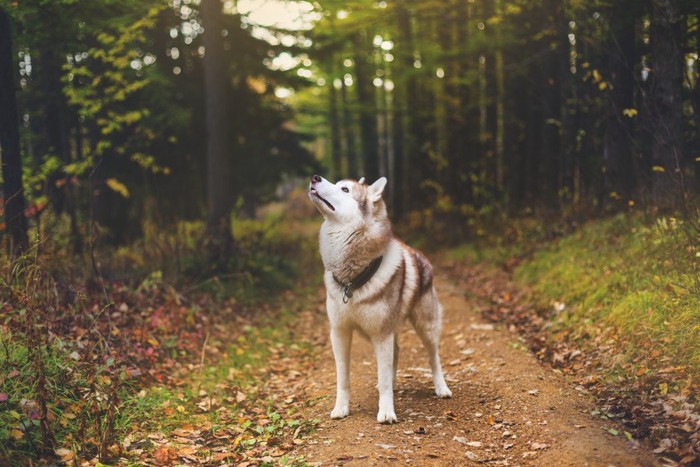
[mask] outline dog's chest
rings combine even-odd
[[[379,303],[344,304],[342,305],[333,300],[328,300],[328,307],[327,311],[329,319],[332,325],[347,328],[355,328],[370,336],[381,334],[387,329],[388,325],[392,318],[389,310],[384,306]]]

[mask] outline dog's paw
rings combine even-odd
[[[387,424],[393,424],[398,422],[397,417],[394,411],[381,411],[381,409],[378,413],[377,417],[377,421],[380,423]]]
[[[452,392],[446,385],[441,387],[436,387],[435,392],[438,398],[451,398],[452,396]]]
[[[337,406],[332,410],[331,415],[330,415],[332,419],[341,419],[347,417],[349,414],[349,406]]]

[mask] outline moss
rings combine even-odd
[[[567,305],[567,320],[559,320],[559,326],[586,326],[586,319],[593,320],[592,324],[611,331],[620,342],[626,342],[630,356],[646,353],[653,346],[662,348],[665,355],[671,358],[673,364],[688,366],[693,374],[700,374],[700,263],[698,242],[683,222],[672,218],[663,218],[650,221],[638,216],[621,215],[607,220],[590,222],[571,234],[544,246],[517,268],[515,275],[517,281],[532,288],[535,299],[543,305],[556,300]]]

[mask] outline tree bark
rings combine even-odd
[[[664,211],[678,207],[684,195],[683,178],[682,123],[682,103],[683,53],[681,49],[685,19],[681,13],[675,0],[652,0],[651,40],[652,78],[651,86],[652,152],[652,194],[655,205]]]
[[[337,181],[343,178],[342,167],[342,150],[340,130],[338,103],[338,92],[335,86],[334,79],[331,79],[329,85],[329,116],[328,114],[330,130],[331,152],[331,158],[333,166],[333,175]]]
[[[360,127],[364,164],[365,176],[368,182],[372,183],[379,178],[379,160],[376,112],[376,104],[372,82],[372,64],[367,62],[367,55],[372,55],[366,53],[368,40],[366,31],[362,31],[357,38],[355,59],[356,87],[358,102],[360,109]]]
[[[351,114],[347,88],[344,81],[343,76],[340,76],[341,86],[340,93],[342,108],[341,114],[342,118],[342,124],[341,128],[343,133],[344,151],[347,160],[348,176],[357,179],[361,176],[359,172],[355,133],[356,129],[355,122]]]
[[[494,151],[496,171],[495,176],[496,187],[499,199],[505,199],[504,195],[505,161],[504,147],[505,137],[505,85],[504,62],[502,46],[502,26],[498,24],[494,26],[496,30],[495,34],[497,44],[494,52],[495,68],[494,72],[495,76],[495,120]],[[495,15],[500,18],[503,13],[502,4],[501,0],[495,0]]]
[[[70,144],[70,111],[64,94],[61,80],[63,73],[61,54],[55,50],[55,44],[44,43],[39,58],[39,67],[37,74],[41,83],[45,112],[43,122],[43,128],[46,140],[46,153],[39,156],[51,155],[58,157],[64,166],[72,162]],[[70,220],[70,230],[72,250],[76,253],[82,252],[83,245],[78,226],[74,188],[65,172],[61,169],[50,176],[47,182],[47,192],[54,210],[58,213],[66,212]]]
[[[414,74],[414,49],[410,10],[407,0],[397,1],[397,23],[398,33],[396,42],[397,66],[402,68],[401,79],[397,78],[395,87],[396,105],[399,114],[396,123],[395,141],[400,147],[397,151],[397,163],[395,167],[399,179],[396,184],[397,213],[400,218],[413,207],[410,203],[409,186],[417,181],[416,170],[409,173],[409,167],[417,169],[416,160],[420,151],[418,150],[420,133],[418,133],[416,100],[417,86]]]
[[[230,219],[232,202],[230,156],[228,133],[229,122],[227,104],[228,85],[227,80],[229,75],[225,58],[221,33],[223,26],[223,15],[221,0],[201,0],[201,15],[204,28],[203,43],[206,51],[203,60],[204,75],[207,148],[207,192],[208,210],[206,235],[210,249],[209,253],[214,257],[230,252],[233,244]]]
[[[607,94],[605,126],[603,145],[604,177],[603,185],[604,191],[602,198],[604,205],[611,206],[617,198],[625,201],[629,199],[634,189],[635,179],[632,151],[632,119],[623,114],[624,109],[634,109],[634,82],[635,44],[635,16],[629,14],[629,2],[615,2],[609,12],[610,30],[606,46],[607,62],[611,87]],[[620,196],[613,196],[614,192]]]
[[[25,203],[22,176],[19,130],[19,123],[17,109],[15,79],[15,69],[13,57],[11,29],[9,16],[5,10],[0,7],[0,151],[2,166],[5,224],[9,237],[9,254],[13,259],[25,251],[28,245],[27,222],[25,215]]]

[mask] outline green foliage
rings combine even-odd
[[[603,221],[591,222],[569,235],[544,248],[517,268],[516,278],[531,286],[535,295],[544,307],[551,307],[554,301],[565,304],[565,308],[557,318],[560,326],[586,332],[589,326],[605,329],[627,348],[632,356],[642,356],[651,352],[664,355],[670,361],[685,367],[695,375],[700,374],[700,343],[696,337],[700,329],[700,246],[697,238],[689,235],[689,226],[677,218],[662,218],[649,222],[637,216],[619,216]]]
[[[87,164],[82,164],[83,170],[92,169],[99,158],[129,155],[139,161],[141,166],[156,171],[163,170],[153,164],[153,157],[141,153],[155,137],[156,130],[142,124],[152,111],[146,107],[134,106],[144,102],[140,96],[147,92],[152,83],[141,69],[150,69],[143,61],[147,31],[155,27],[157,17],[162,13],[164,6],[152,7],[142,18],[130,24],[120,27],[114,32],[103,31],[96,36],[97,46],[87,50],[85,57],[72,61],[66,66],[67,74],[64,78],[65,90],[68,103],[76,108],[79,116],[89,121],[94,121],[101,138],[93,142],[95,150],[86,154]]]

